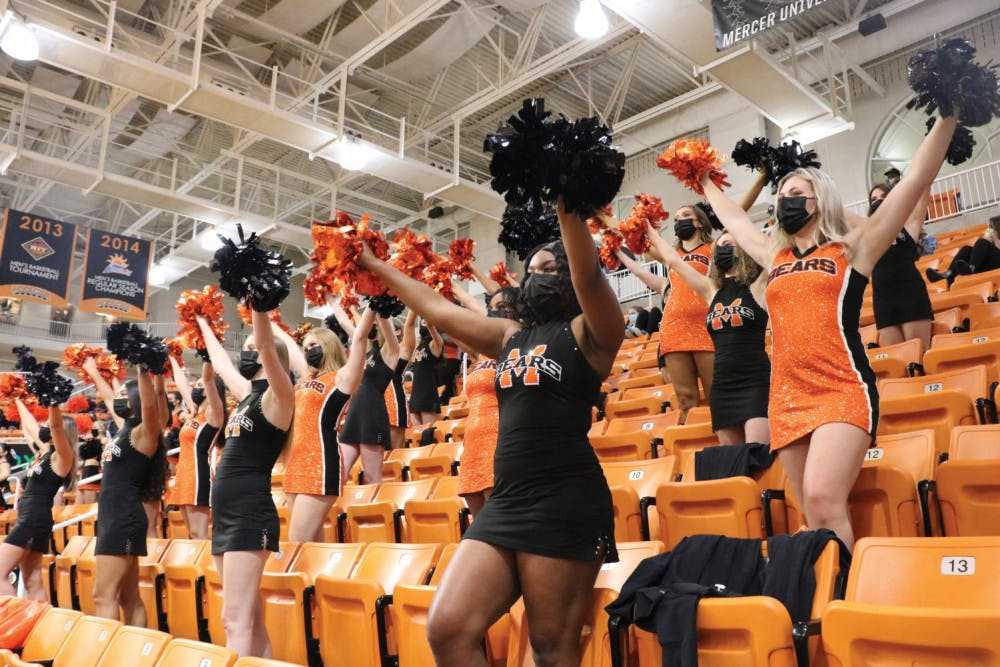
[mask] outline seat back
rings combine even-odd
[[[48,660],[52,660],[76,624],[83,618],[83,614],[77,611],[51,607],[41,615],[26,639],[21,655],[22,659],[27,662]]]
[[[1000,303],[993,302],[982,304],[974,304],[968,307],[966,315],[969,320],[971,331],[975,331],[994,328],[1000,328]]]
[[[372,502],[353,504],[347,508],[346,540],[354,542],[388,542],[397,541],[396,510],[403,510],[410,499],[426,499],[433,489],[436,481],[433,477],[409,482],[382,482]],[[402,537],[402,523],[399,524],[400,536]]]
[[[147,611],[147,626],[151,629],[159,629],[157,620],[156,581],[158,575],[162,575],[166,566],[177,566],[197,568],[202,561],[203,555],[210,543],[206,540],[171,540],[157,560],[154,555],[153,550],[149,547],[147,562],[140,562],[139,574],[139,592]],[[179,594],[173,597],[165,597],[162,602],[162,609],[168,616],[171,612],[170,601],[175,600],[180,601],[185,598],[185,609],[177,609],[177,629],[171,628],[171,632],[176,635],[179,630],[197,638],[197,631],[193,607],[194,603],[193,580],[188,587],[182,579],[177,579],[175,589]]]
[[[915,338],[893,345],[867,349],[866,351],[873,370],[878,378],[900,378],[909,376],[908,369],[910,363],[920,363],[923,355],[923,346],[920,340]]]
[[[988,460],[995,460],[1000,459],[1000,425],[990,424],[988,425],[966,426],[957,427],[952,431],[949,449],[949,461]]]
[[[96,564],[95,553],[96,539],[91,539],[84,549],[76,559],[76,588],[80,610],[86,614],[95,615],[96,609],[93,596]]]
[[[106,649],[96,667],[118,667],[125,665],[132,667],[153,667],[158,661],[171,639],[170,635],[163,632],[130,626],[122,626],[112,637]]]
[[[302,545],[287,571],[291,573],[302,573],[311,582],[321,574],[339,578],[346,578],[350,576],[362,554],[366,545],[362,543],[334,544],[314,542],[308,542]]]
[[[591,446],[601,463],[610,462],[627,462],[652,458],[652,443],[653,437],[650,432],[642,431],[631,431],[633,432],[598,435],[591,435],[589,439]]]
[[[54,562],[53,587],[56,593],[56,599],[51,601],[61,607],[69,609],[77,608],[79,604],[76,577],[76,561],[82,555],[93,538],[79,535],[71,537],[60,555],[55,557]]]
[[[662,433],[663,445],[666,455],[676,455],[678,471],[684,469],[688,458],[693,456],[695,452],[706,447],[714,446],[719,444],[718,438],[713,431],[710,422],[667,427]]]
[[[461,538],[468,513],[468,509],[464,500],[458,496],[433,500],[410,500],[403,511],[406,528],[406,541],[410,543],[431,543],[444,544],[457,543]]]
[[[424,583],[431,569],[436,563],[443,547],[439,544],[408,544],[372,543],[363,553],[351,578],[357,580],[367,580],[379,582],[386,593],[390,595],[397,582],[404,581],[408,583]]]
[[[122,625],[119,621],[91,616],[85,616],[77,622],[55,655],[52,667],[91,667],[97,664],[107,649],[113,636]]]
[[[231,667],[235,664],[237,658],[236,653],[224,647],[183,639],[174,639],[169,643],[157,664],[157,667]]]
[[[656,510],[659,521],[658,537],[670,551],[686,536],[709,533],[741,538],[761,538],[765,536],[763,508],[761,502],[761,492],[756,482],[748,477],[735,477],[727,479],[698,482],[672,482],[661,485],[656,493]]]
[[[624,462],[602,462],[602,468],[609,487],[611,487],[615,513],[616,531],[616,540],[629,541],[638,541],[647,537],[643,529],[643,521],[642,498],[655,498],[656,491],[661,484],[672,480],[676,472],[676,456],[666,456],[661,458]],[[658,534],[658,516],[655,511],[646,510],[649,534]],[[618,490],[624,486],[634,493],[623,493]]]
[[[428,478],[436,478],[450,475],[451,473],[453,460],[450,456],[442,454],[433,456],[417,458],[412,461],[409,466],[409,474],[411,480],[420,480]]]
[[[429,500],[458,497],[459,481],[459,477],[455,476],[447,476],[438,478],[433,490],[429,496]]]
[[[950,437],[950,431],[954,426],[977,423],[975,403],[978,398],[987,396],[987,371],[982,365],[970,368],[919,377],[900,379],[886,379],[879,381],[880,411],[879,434],[888,434],[913,431],[927,428],[935,431],[935,441],[939,451],[943,451]]]
[[[989,342],[1000,339],[1000,327],[965,332],[934,335],[931,342],[931,350],[935,350]],[[997,305],[995,304],[982,304],[985,305]]]
[[[948,460],[939,466],[936,475],[936,486],[944,532],[948,536],[975,536],[1000,535],[1000,447],[1000,426],[996,425],[956,427],[952,433]]]
[[[665,413],[650,415],[644,415],[629,417],[617,417],[609,421],[604,434],[610,435],[640,431],[647,433],[651,437],[659,437],[667,427],[679,425],[680,411],[670,411]]]

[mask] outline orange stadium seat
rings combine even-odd
[[[956,276],[951,286],[950,291],[963,290],[970,287],[974,287],[984,283],[991,283],[995,291],[997,285],[1000,284],[1000,269],[996,269],[989,271],[981,272],[965,275],[960,275]]]
[[[147,628],[167,631],[166,622],[166,614],[170,611],[162,605],[164,570],[164,565],[196,565],[200,562],[203,553],[209,546],[208,540],[173,540],[168,543],[162,551],[148,547],[148,555],[146,559],[140,559],[139,572],[139,590],[147,615]]]
[[[95,555],[96,539],[91,539],[83,550],[75,560],[75,583],[79,609],[82,613],[93,615],[96,611],[94,600],[94,587],[96,563]]]
[[[678,468],[683,471],[686,465],[687,459],[693,455],[695,451],[719,444],[718,438],[712,430],[711,423],[701,423],[670,426],[662,431],[663,444],[662,448],[665,454],[678,456]]]
[[[957,307],[941,311],[935,311],[932,326],[932,334],[936,335],[953,333],[955,329],[963,326],[963,321],[964,315],[962,309]]]
[[[401,542],[405,534],[405,525],[403,511],[407,502],[412,499],[426,499],[433,489],[436,481],[433,477],[410,482],[383,482],[371,501],[367,503],[353,504],[347,508],[346,539],[352,542]]]
[[[873,370],[878,378],[897,378],[908,377],[912,375],[911,370],[921,363],[923,355],[923,347],[920,339],[912,339],[899,344],[867,349],[867,354]]]
[[[53,667],[95,667],[109,646],[112,638],[123,624],[119,621],[91,616],[85,616],[76,623],[55,655],[53,661]]]
[[[660,454],[657,447],[662,441],[662,432],[669,426],[677,425],[680,413],[675,411],[661,414],[614,418],[609,422],[603,435],[590,434],[590,442],[599,459],[603,461],[630,461],[653,458]]]
[[[403,517],[406,528],[405,541],[409,543],[435,543],[442,544],[457,543],[468,526],[470,515],[469,509],[463,499],[454,494],[454,496],[432,499],[411,499],[404,506]]]
[[[94,538],[82,536],[74,536],[69,541],[65,549],[53,559],[50,577],[51,581],[51,589],[55,591],[55,595],[51,602],[63,608],[80,610],[80,605],[77,578],[77,560],[86,550],[89,544]]]
[[[979,343],[992,342],[1000,338],[1000,327],[993,327],[995,328],[980,329],[974,332],[970,331],[934,335],[932,338],[931,349],[942,349],[951,347],[962,346]]]
[[[167,646],[159,661],[156,663],[156,667],[231,667],[235,664],[237,656],[234,652],[221,646],[183,639],[174,639]]]
[[[347,516],[346,509],[352,505],[371,502],[378,490],[379,484],[365,484],[361,485],[345,484],[341,494],[331,510],[331,513],[337,515],[337,527],[338,541],[344,542]]]
[[[200,622],[201,618],[200,607],[204,583],[204,572],[213,565],[210,542],[202,547],[197,561],[170,562],[165,555],[162,565],[162,576],[158,578],[156,601],[160,630],[169,631],[173,636],[196,640],[207,641],[207,633]]]
[[[169,634],[149,629],[130,626],[122,626],[112,637],[106,649],[96,667],[120,667],[125,664],[131,667],[154,667],[171,639]]]
[[[76,625],[83,617],[82,612],[51,607],[43,613],[29,633],[19,657],[20,660],[27,663],[52,660]],[[13,662],[18,661],[18,656],[10,651],[0,649],[0,662],[6,661]]]
[[[948,460],[939,466],[935,477],[937,494],[941,510],[944,534],[950,536],[979,536],[1000,535],[1000,447],[1000,425],[992,425],[957,427],[952,431]]]
[[[412,459],[410,463],[408,473],[408,479],[413,481],[430,478],[437,478],[453,474],[452,473],[454,461],[451,456],[444,454]]]
[[[855,547],[845,600],[830,603],[822,616],[822,640],[829,667],[887,667],[899,665],[1000,665],[1000,577],[995,576],[1000,564],[1000,538],[970,537],[942,538],[870,538],[860,540]]]
[[[969,327],[971,331],[976,331],[984,329],[1000,328],[1000,303],[994,302],[970,305],[967,310],[966,315],[969,322]]]
[[[676,473],[676,458],[671,456],[654,459],[618,462],[602,462],[602,469],[612,492],[615,514],[615,540],[624,542],[637,541],[649,538],[649,533],[657,531],[658,525],[650,525],[650,513],[648,509],[660,485],[671,480]]]

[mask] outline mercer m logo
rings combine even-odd
[[[246,414],[250,406],[247,406],[236,412],[231,415],[227,423],[224,434],[225,438],[238,437],[245,431],[249,433],[253,433],[253,420]]]
[[[743,327],[744,320],[754,321],[754,312],[752,308],[742,305],[742,298],[737,298],[728,305],[724,305],[717,302],[707,316],[713,330],[721,330],[726,322],[732,327],[735,328]]]
[[[496,372],[500,388],[512,388],[515,378],[520,378],[523,386],[536,386],[540,384],[540,373],[544,373],[557,381],[561,380],[562,367],[554,361],[544,356],[548,345],[542,344],[532,348],[522,355],[520,347],[511,349],[507,357],[498,364]]]

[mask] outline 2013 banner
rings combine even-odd
[[[33,214],[7,208],[4,215],[0,235],[0,296],[26,300],[65,308],[68,304],[76,231],[76,225]]]
[[[141,320],[145,319],[148,305],[148,274],[152,259],[152,243],[148,241],[92,229],[88,233],[84,264],[84,271],[80,309],[85,311]]]
[[[712,0],[712,7],[714,22],[714,29],[717,51],[721,51],[785,22],[802,13],[822,4],[829,0]]]

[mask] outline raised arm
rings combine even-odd
[[[375,312],[368,308],[362,316],[357,325],[354,332],[347,362],[336,374],[336,389],[347,395],[353,395],[360,383],[363,374],[365,361],[368,335],[375,320]]]
[[[430,345],[429,345],[431,353],[435,356],[439,356],[442,354],[444,346],[444,342],[439,332],[436,327],[429,323],[428,324],[428,331],[431,337]]]
[[[242,377],[225,350],[220,343],[204,318],[198,317],[197,321],[206,345],[207,351],[215,373],[219,375],[230,392],[239,402],[250,393],[250,382]],[[268,329],[270,329],[270,323],[268,323]]]
[[[654,274],[623,252],[619,250],[617,256],[627,269],[650,289],[658,294],[662,294],[669,284],[668,278]]]
[[[57,405],[49,406],[49,425],[54,451],[51,461],[53,472],[60,476],[65,476],[73,470],[75,461],[75,443],[70,443],[63,427],[62,416],[60,409]]]
[[[773,259],[770,247],[770,238],[754,224],[747,213],[742,207],[731,200],[710,179],[708,173],[700,180],[706,196],[716,215],[728,232],[732,234],[738,245],[752,258],[766,270],[770,268]]]
[[[277,323],[271,320],[271,329],[275,337],[280,338],[284,343],[288,352],[290,369],[300,378],[309,375],[310,371],[303,352],[301,348],[295,340],[282,328]]]
[[[163,407],[152,377],[150,373],[139,369],[137,382],[141,404],[140,426],[133,431],[133,445],[141,452],[147,456],[152,457],[159,444],[159,436],[163,428]]]
[[[928,188],[918,200],[905,225],[907,231],[914,240],[918,240],[921,233],[926,218],[930,200],[930,188]]]
[[[328,298],[328,302],[331,307],[334,317],[348,335],[353,335],[355,325],[349,314],[343,308],[338,300],[331,296]]]
[[[562,240],[567,254],[573,289],[583,312],[572,321],[574,335],[589,363],[603,378],[608,375],[624,336],[624,330],[619,302],[607,279],[602,272],[597,250],[586,222],[579,215],[566,212],[561,199],[556,207]]]
[[[124,422],[121,418],[114,414],[113,404],[116,390],[109,385],[99,371],[96,361],[93,357],[90,357],[83,362],[82,369],[87,373],[98,394],[105,406],[107,412],[118,427],[120,429]]]
[[[29,446],[37,456],[42,445],[39,437],[39,428],[38,423],[33,414],[27,408],[21,398],[15,398],[15,405],[20,419],[22,432],[27,436]]]
[[[768,175],[767,171],[760,171],[757,175],[755,180],[740,202],[740,206],[745,212],[752,208],[759,196],[761,191],[768,181]]]
[[[464,289],[458,283],[452,282],[453,291],[457,299],[462,306],[482,315],[486,315],[487,311],[483,304]],[[492,294],[495,290],[492,291],[487,288],[487,293]]]
[[[403,327],[399,353],[399,359],[409,361],[412,357],[416,344],[416,328],[417,316],[415,311],[410,309],[407,314]]]
[[[288,371],[279,359],[275,345],[275,339],[270,324],[269,313],[254,311],[252,317],[254,341],[264,373],[269,385],[261,400],[262,411],[266,419],[272,424],[286,431],[290,426],[294,409],[294,387]]]
[[[519,324],[511,320],[484,317],[452,303],[426,285],[411,278],[377,258],[366,248],[359,259],[359,264],[377,275],[405,304],[430,323],[466,341],[479,352],[493,358],[498,358],[508,337],[519,329]]]
[[[400,346],[392,322],[388,319],[378,317],[376,321],[380,332],[381,332],[385,341],[381,350],[383,361],[391,368],[395,368],[400,356]]]
[[[189,414],[195,415],[197,411],[197,407],[191,397],[191,383],[187,376],[186,371],[174,357],[170,355],[169,359],[173,373],[174,382],[188,410]]]
[[[683,280],[706,302],[710,302],[717,291],[713,282],[706,276],[697,271],[681,258],[676,249],[668,244],[655,229],[650,228],[647,235],[652,245],[664,259],[664,263],[676,272],[679,277]]]
[[[153,376],[153,385],[156,396],[156,405],[158,406],[160,423],[163,428],[169,428],[172,424],[172,413],[167,398],[165,376],[164,374],[157,374]]]
[[[941,167],[957,123],[956,117],[941,118],[937,120],[916,151],[905,178],[894,186],[867,224],[852,231],[846,239],[853,251],[852,266],[865,275],[869,275],[877,261],[891,244],[907,221],[924,193],[930,188]]]
[[[471,265],[473,275],[482,286],[488,294],[493,294],[500,288],[499,284],[487,275],[482,273],[480,270],[473,265]],[[456,297],[459,293],[456,289]]]
[[[217,388],[213,366],[210,362],[204,362],[202,369],[202,379],[204,386],[204,392],[205,396],[204,403],[206,407],[206,422],[211,426],[220,430],[224,425],[223,420],[225,414],[224,403],[225,397],[220,395]]]

